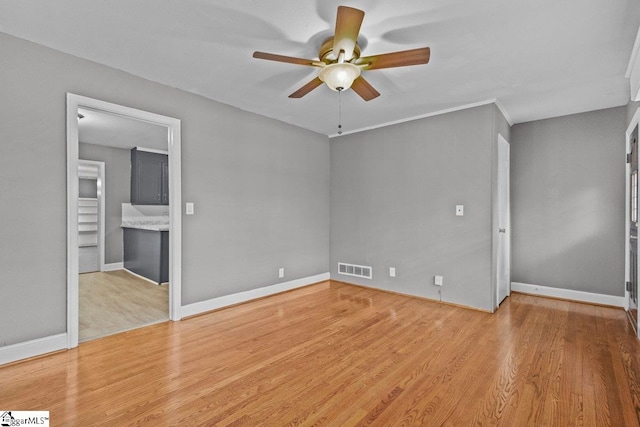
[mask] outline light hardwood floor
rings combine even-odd
[[[123,270],[108,272],[85,273],[79,276],[79,338],[81,342],[168,320],[168,285],[156,285]]]
[[[327,282],[182,321],[163,323],[81,344],[79,348],[0,368],[0,405],[4,409],[51,410],[52,425],[174,425],[178,426],[217,425],[381,425],[624,426],[637,426],[640,412],[640,343],[631,333],[623,310],[513,294],[494,315],[408,297],[341,284]]]

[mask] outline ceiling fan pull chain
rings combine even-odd
[[[339,111],[338,130],[338,135],[341,135],[342,133],[342,115],[341,100],[341,96],[342,90],[339,90],[338,92],[339,104]]]

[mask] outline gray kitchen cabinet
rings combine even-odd
[[[131,228],[123,228],[124,238],[124,268],[159,284],[169,282],[169,231],[159,231]]]
[[[139,205],[169,205],[169,179],[168,156],[164,154],[143,151],[135,148],[131,150],[131,203]]]

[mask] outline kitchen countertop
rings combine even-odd
[[[121,226],[123,228],[129,228],[146,230],[155,231],[169,231],[169,224],[165,222],[148,221],[140,220],[123,220]]]

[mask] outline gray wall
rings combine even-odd
[[[492,216],[492,159],[497,131],[508,133],[508,125],[493,104],[471,109],[331,139],[331,278],[404,293],[438,299],[438,288],[433,285],[433,275],[444,275],[442,300],[487,310],[492,310],[491,260],[492,256],[491,222]],[[337,262],[373,266],[373,280],[342,276],[337,273]],[[465,204],[464,217],[455,216],[455,204]],[[389,267],[396,267],[396,278],[389,277]]]
[[[626,107],[609,109],[513,125],[511,147],[512,241],[512,281],[618,296],[624,295],[624,259],[625,153]]]
[[[0,294],[4,303],[0,315],[0,347],[65,332],[66,328],[66,92],[74,93],[177,118],[182,120],[182,200],[195,202],[196,215],[183,217],[183,300],[185,304],[272,284],[327,272],[329,248],[329,143],[326,137],[224,105],[0,33],[0,82],[0,124],[0,182],[2,186],[0,238]],[[278,267],[286,267],[285,279],[278,279]]]
[[[105,225],[105,264],[123,262],[123,233],[121,228],[122,210],[121,203],[130,203],[130,150],[84,143],[80,142],[79,147],[79,158],[85,160],[101,161],[105,163],[105,214],[106,218]]]
[[[78,194],[80,198],[97,198],[97,179],[79,179],[79,189]]]

